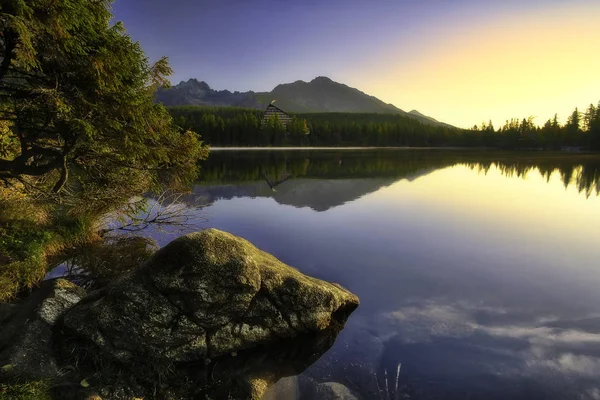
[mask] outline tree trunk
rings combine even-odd
[[[53,189],[53,193],[58,193],[64,186],[68,178],[68,174],[67,159],[66,155],[64,155],[62,160],[61,173],[59,180],[58,180]]]

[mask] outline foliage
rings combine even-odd
[[[126,205],[131,197],[150,191],[162,191],[164,187],[183,189],[198,176],[198,160],[207,157],[208,151],[195,133],[178,128],[164,106],[154,103],[154,92],[169,83],[165,77],[172,72],[165,57],[151,65],[138,43],[133,42],[120,23],[111,24],[110,1],[64,0],[7,0],[0,3],[0,285],[0,302],[33,285],[43,277],[51,257],[76,244],[95,241],[98,217]]]
[[[559,149],[563,147],[576,146],[600,150],[600,103],[598,107],[590,106],[583,114],[576,110],[570,115],[567,125],[561,126],[556,115],[541,127],[536,126],[533,117],[508,120],[500,129],[495,129],[491,121],[467,130],[441,125],[425,124],[418,120],[406,116],[394,114],[337,113],[318,113],[296,114],[287,128],[287,133],[274,119],[261,126],[262,111],[244,108],[185,106],[170,107],[169,111],[182,126],[201,133],[206,141],[215,146],[384,146],[414,146],[437,147],[448,146],[501,148],[506,149]]]
[[[555,150],[563,148],[577,147],[588,148],[592,150],[600,150],[600,110],[591,103],[585,114],[580,113],[577,108],[569,115],[567,122],[564,126],[559,123],[557,115],[546,121],[542,127],[535,125],[533,116],[522,120],[514,119],[508,120],[498,131],[490,130],[488,136],[488,142],[497,147],[509,149],[525,149],[530,148]],[[485,128],[483,124],[481,131]]]
[[[289,123],[288,122],[287,130],[289,133],[290,142],[303,146],[308,145],[308,136],[310,132],[307,123],[306,119],[300,118],[295,115]]]
[[[276,118],[266,122],[263,127],[260,122],[264,113],[259,110],[240,108],[222,107],[178,106],[169,108],[169,112],[182,127],[201,133],[204,140],[215,146],[278,146],[282,145],[303,146],[423,146],[446,145],[467,145],[469,141],[463,138],[470,132],[446,126],[425,124],[418,120],[399,114],[329,113],[294,114],[286,130]]]
[[[8,121],[0,121],[0,158],[10,157],[10,156],[18,153],[19,149],[19,144],[17,138],[12,134],[10,130]]]
[[[286,126],[282,122],[277,115],[273,115],[261,124],[261,132],[271,145],[281,145],[285,142],[286,134]]]
[[[31,288],[45,276],[48,264],[52,262],[53,258],[65,249],[80,244],[93,242],[99,239],[94,221],[89,217],[72,218],[54,213],[47,213],[44,209],[44,204],[34,201],[27,197],[19,199],[0,199],[0,289],[0,302],[8,300],[23,289]]]
[[[589,138],[590,148],[594,150],[600,150],[600,101],[597,107],[595,107],[591,103],[585,115],[584,120],[586,132],[589,134]]]
[[[153,64],[149,63],[139,44],[133,42],[119,22],[110,26],[109,1],[66,0],[59,2],[52,0],[12,1],[2,3],[0,18],[0,53],[3,57],[0,69],[0,118],[5,125],[1,140],[4,156],[0,161],[0,176],[6,180],[21,178],[25,176],[49,178],[44,180],[36,179],[33,185],[40,190],[60,192],[68,182],[86,204],[95,199],[99,188],[106,194],[115,189],[114,198],[121,201],[124,194],[119,191],[129,174],[150,188],[165,184],[181,184],[194,179],[197,173],[195,160],[206,154],[195,134],[181,132],[174,124],[165,109],[153,101],[156,88],[167,83],[165,76],[171,72],[164,58]],[[101,208],[106,207],[105,199],[100,199]],[[16,142],[20,145],[17,151],[11,146]]]
[[[468,131],[461,130],[447,126],[426,124],[418,120],[403,115],[391,114],[336,113],[335,113],[303,114],[307,121],[310,132],[309,143],[314,146],[438,146],[463,145],[463,137]]]
[[[52,398],[50,394],[50,386],[47,381],[41,380],[42,381],[37,381],[21,383],[14,383],[10,384],[4,383],[0,383],[0,400],[49,400]]]

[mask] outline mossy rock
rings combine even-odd
[[[183,365],[213,365],[218,359],[221,366],[235,364],[235,359],[243,359],[251,351],[259,359],[267,354],[277,354],[283,364],[290,355],[286,349],[271,351],[272,347],[288,341],[303,340],[317,345],[315,352],[298,351],[307,359],[329,346],[359,302],[355,295],[338,285],[307,276],[241,238],[215,229],[209,229],[180,237],[155,253],[148,262],[99,291],[90,294],[66,313],[62,330],[67,338],[94,358],[131,366],[132,373],[142,374],[140,367],[165,365],[165,371]],[[272,371],[250,377],[238,385],[245,391],[260,393],[287,370],[280,366],[281,371]],[[70,354],[73,349],[65,348],[62,352]],[[294,361],[294,366],[306,364]]]

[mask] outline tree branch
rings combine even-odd
[[[52,149],[36,147],[26,149],[18,156],[12,160],[8,160],[0,159],[0,172],[6,172],[14,176],[23,175],[40,176],[52,171],[61,167],[63,157],[59,151]],[[34,156],[45,156],[50,158],[50,162],[43,164],[28,164],[28,161]]]
[[[68,176],[67,158],[65,154],[62,158],[61,174],[59,179],[56,183],[52,190],[55,193],[59,193],[64,186],[67,180]]]

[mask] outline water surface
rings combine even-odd
[[[243,237],[306,274],[342,284],[360,297],[361,303],[332,349],[300,377],[286,380],[270,391],[269,398],[292,398],[300,393],[309,399],[311,391],[302,389],[316,382],[341,382],[358,397],[382,399],[600,399],[600,247],[597,242],[600,235],[600,156],[587,155],[398,149],[359,151],[294,151],[214,152],[203,166],[202,179],[185,199],[188,204],[207,204],[194,215],[199,226],[221,229]],[[163,246],[177,235],[151,231],[151,235]]]

